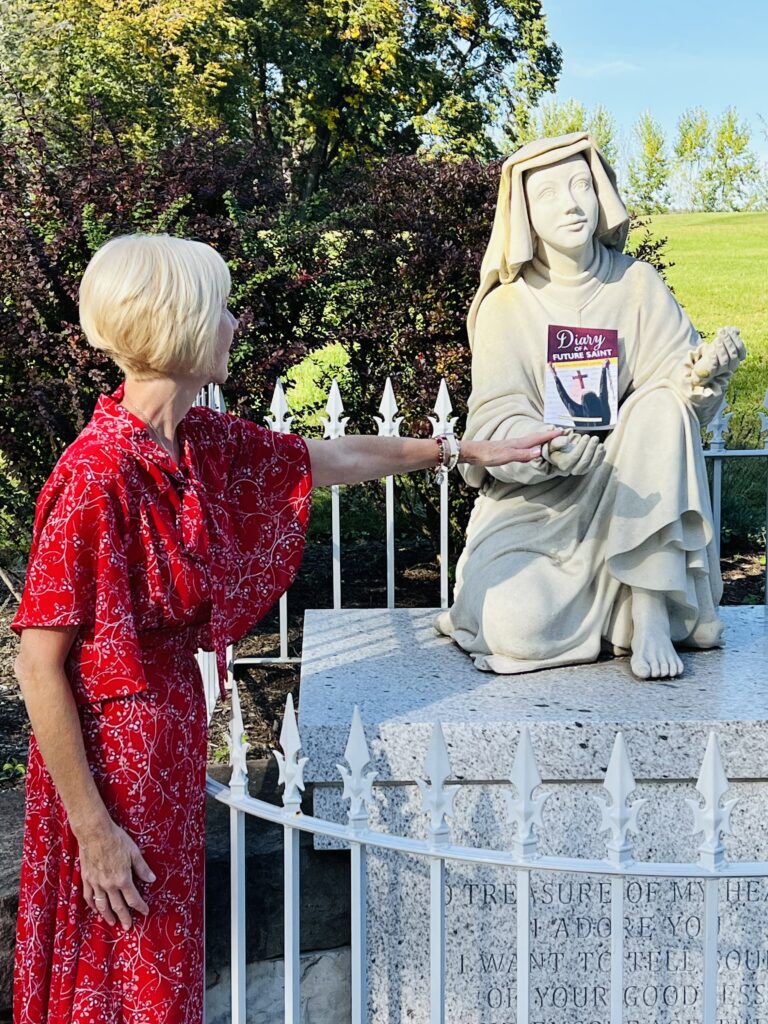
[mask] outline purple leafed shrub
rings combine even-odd
[[[268,245],[257,243],[258,233],[276,226],[278,235],[286,201],[281,178],[258,146],[220,145],[215,137],[197,137],[159,154],[150,162],[140,162],[125,154],[118,143],[106,147],[84,140],[78,160],[60,161],[41,136],[31,133],[19,144],[0,143],[0,501],[4,507],[14,506],[13,523],[0,523],[0,539],[22,544],[28,533],[34,497],[60,454],[89,420],[99,392],[115,388],[121,375],[108,359],[85,344],[78,322],[77,293],[79,279],[94,250],[111,236],[139,231],[163,231],[209,241],[233,266],[235,304],[248,344],[248,360],[240,363],[234,397],[265,394],[276,375],[295,362],[311,344],[294,327],[301,315],[306,279],[303,254],[291,251],[292,237],[300,248],[305,240],[291,230],[278,267]]]

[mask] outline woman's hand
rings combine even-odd
[[[143,857],[137,845],[126,832],[108,818],[103,828],[85,837],[78,837],[83,894],[86,904],[102,916],[109,926],[119,921],[124,930],[129,930],[132,923],[131,910],[147,915],[149,909],[136,888],[133,875],[148,883],[155,881],[155,877]]]
[[[512,462],[529,462],[542,456],[542,446],[561,436],[562,430],[552,429],[547,431],[536,433],[513,439],[482,441],[462,441],[460,462],[488,467],[502,466]]]

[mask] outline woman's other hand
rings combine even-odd
[[[541,457],[542,447],[562,435],[562,431],[557,428],[516,438],[501,440],[479,441],[462,441],[460,462],[488,467],[502,466],[514,462],[529,462]]]
[[[132,911],[146,915],[150,910],[135,886],[134,873],[141,880],[148,883],[155,881],[155,876],[144,859],[138,847],[128,834],[109,818],[100,830],[87,836],[78,837],[83,893],[86,904],[102,916],[109,926],[119,921],[124,930],[129,930],[132,923]]]

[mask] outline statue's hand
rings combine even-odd
[[[693,362],[691,370],[691,384],[695,386],[704,384],[715,379],[729,378],[746,356],[746,349],[737,327],[724,327],[719,329],[713,341],[702,346],[699,351],[699,358]]]
[[[564,474],[578,476],[586,474],[599,466],[605,457],[605,449],[599,438],[570,430],[550,442],[542,451],[542,456],[556,469]]]

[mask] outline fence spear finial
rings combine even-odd
[[[272,431],[282,433],[288,433],[293,419],[284,391],[281,379],[277,378],[270,407],[273,415],[265,418],[266,424]]]
[[[723,451],[725,448],[725,439],[730,431],[730,423],[733,413],[725,411],[727,404],[727,396],[724,395],[722,400],[715,415],[709,424],[708,428],[711,433],[710,450],[715,451]]]
[[[521,730],[512,770],[510,774],[510,781],[515,789],[515,796],[506,791],[505,797],[511,821],[516,825],[516,833],[513,842],[519,854],[526,857],[536,856],[537,848],[537,839],[535,829],[542,827],[542,813],[549,794],[543,794],[534,798],[534,793],[542,782],[538,769],[528,728],[524,725]]]
[[[243,722],[237,682],[232,677],[231,690],[231,704],[227,745],[229,750],[231,770],[229,788],[231,792],[248,793],[248,785],[247,752],[249,748]]]
[[[344,409],[337,380],[334,376],[330,389],[325,409],[329,416],[323,419],[324,433],[325,438],[333,439],[344,436],[349,417],[343,417]]]
[[[441,378],[437,397],[434,408],[435,416],[428,416],[433,428],[433,437],[455,432],[456,417],[450,416],[453,409],[445,378]]]
[[[297,725],[292,694],[288,693],[279,741],[284,753],[273,751],[279,767],[279,777],[278,784],[284,784],[283,802],[284,806],[293,808],[299,813],[301,802],[301,793],[305,786],[303,775],[304,768],[308,761],[307,757],[298,758],[301,747],[301,741]]]
[[[373,416],[377,422],[379,436],[399,436],[399,430],[403,417],[397,417],[398,408],[390,377],[387,376],[382,399],[379,406],[380,416]]]
[[[364,729],[358,705],[355,704],[350,732],[344,755],[349,768],[339,764],[337,768],[342,776],[344,786],[342,798],[350,801],[349,819],[352,824],[361,823],[367,820],[367,807],[373,800],[372,785],[377,774],[376,770],[364,771],[370,763],[370,755],[365,737]]]
[[[447,841],[449,831],[446,819],[452,815],[453,802],[459,786],[446,786],[445,783],[452,773],[446,744],[441,724],[438,720],[433,728],[428,754],[425,763],[426,770],[430,783],[420,778],[416,779],[422,798],[425,811],[431,814],[431,834],[433,841]]]
[[[630,831],[638,833],[637,814],[647,800],[640,799],[629,805],[629,797],[636,788],[636,783],[631,767],[628,753],[622,732],[616,735],[603,786],[609,796],[609,802],[601,802],[602,820],[600,830],[610,832],[606,845],[609,858],[613,863],[621,865],[630,863],[634,860],[632,846],[628,837]]]
[[[722,866],[725,860],[725,847],[720,836],[731,833],[730,822],[730,814],[738,799],[727,800],[721,805],[721,800],[730,787],[723,765],[718,740],[714,731],[710,731],[706,751],[696,786],[704,801],[703,806],[698,799],[687,799],[694,816],[693,834],[703,832],[703,838],[699,847],[700,863],[714,870]]]

